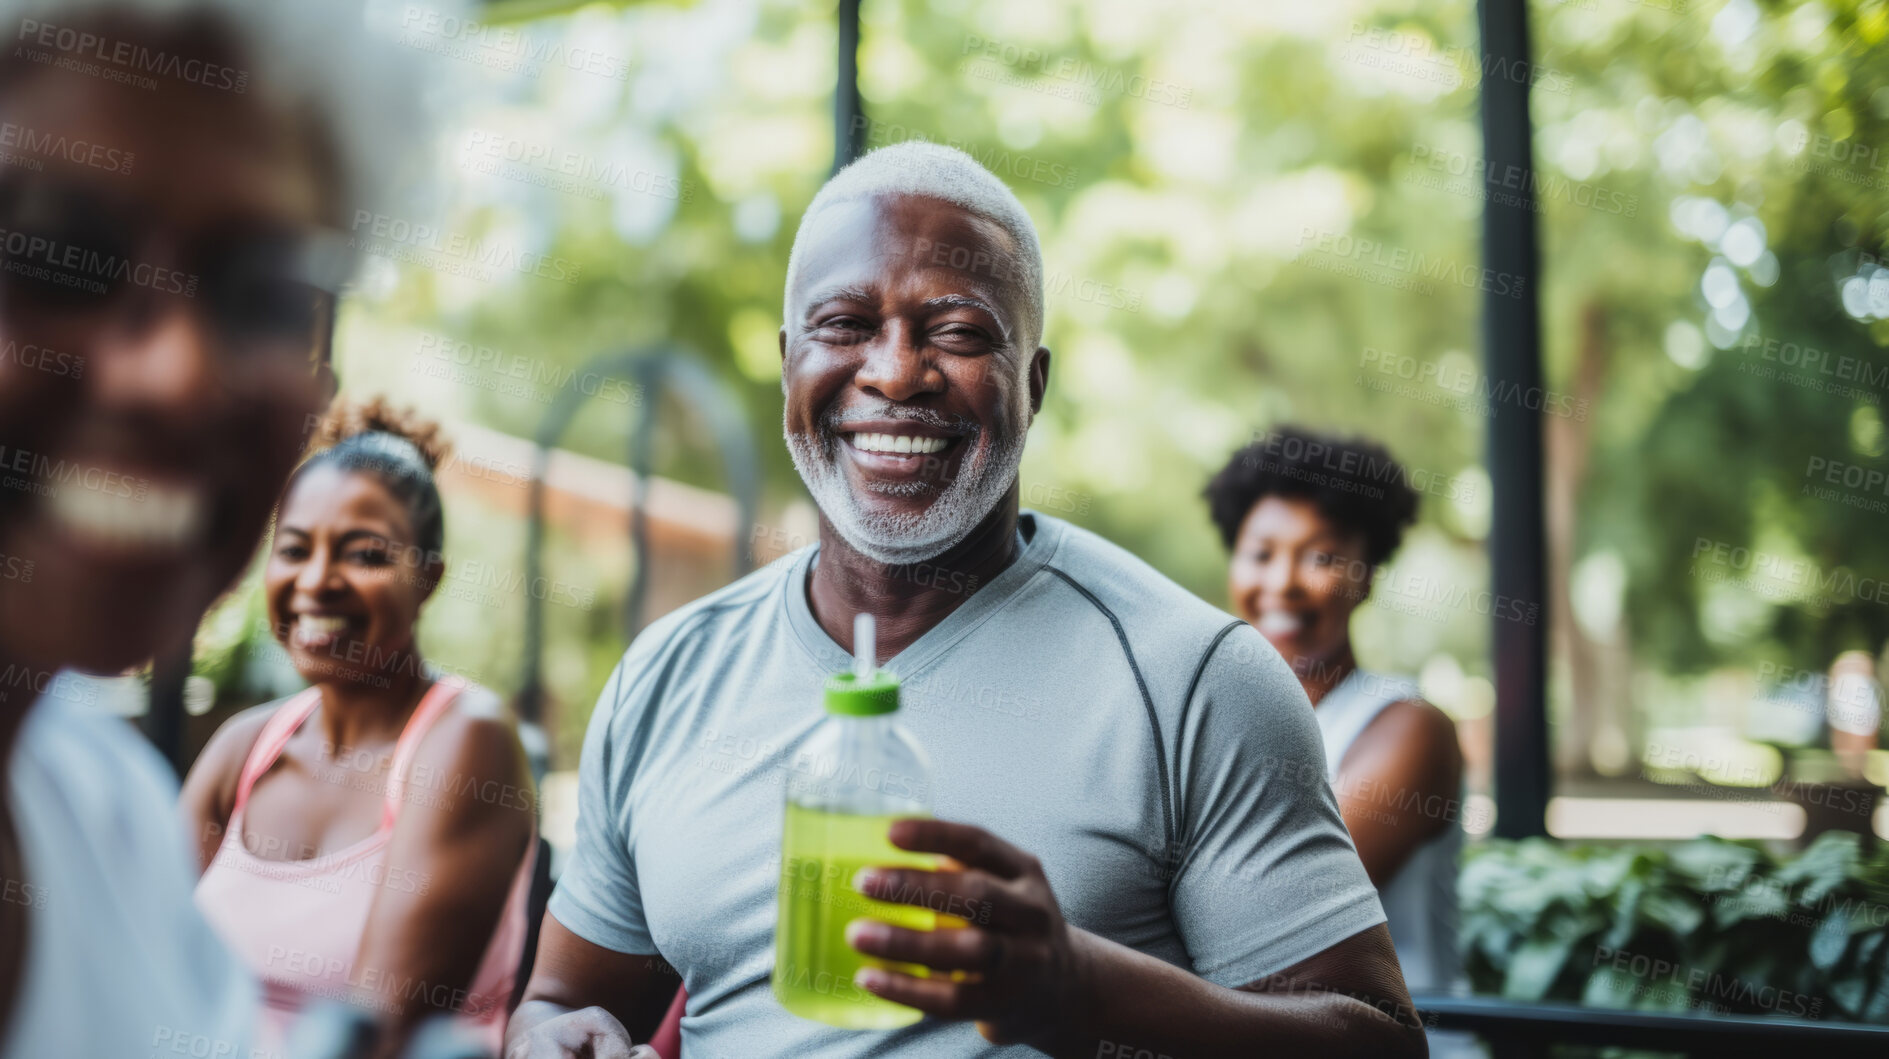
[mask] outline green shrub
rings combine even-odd
[[[1873,1022],[1889,1019],[1889,848],[1864,855],[1855,834],[1830,832],[1795,857],[1780,858],[1751,843],[1706,838],[1661,847],[1559,843],[1545,839],[1482,842],[1468,850],[1460,877],[1462,948],[1466,971],[1474,990],[1520,1001],[1559,1000],[1608,1007],[1653,1010],[1695,1009]]]

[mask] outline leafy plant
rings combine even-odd
[[[1863,854],[1858,835],[1831,831],[1795,857],[1777,857],[1754,843],[1705,838],[1663,847],[1567,844],[1544,839],[1482,843],[1468,851],[1460,878],[1461,940],[1466,971],[1475,990],[1519,1001],[1560,1000],[1596,1006],[1650,1010],[1694,1009],[1889,1023],[1889,848]]]

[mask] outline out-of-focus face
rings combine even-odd
[[[1361,533],[1345,533],[1320,513],[1312,500],[1269,495],[1250,508],[1240,528],[1229,570],[1229,594],[1237,614],[1256,628],[1298,672],[1339,657],[1349,648],[1349,616],[1368,594],[1371,574]]]
[[[439,571],[416,544],[411,511],[372,475],[316,465],[298,476],[281,506],[264,574],[265,592],[273,629],[301,676],[312,684],[389,680],[397,664],[413,649],[416,622]]]
[[[326,401],[329,383],[310,366],[327,339],[323,295],[290,280],[330,203],[291,127],[248,96],[171,83],[152,93],[51,69],[14,80],[0,103],[0,121],[89,149],[36,157],[36,166],[0,165],[0,459],[0,626],[0,642],[11,657],[47,667],[121,670],[189,637],[202,610],[235,578],[255,548],[280,487],[303,448],[308,421]],[[112,157],[132,160],[113,169],[97,163]]]
[[[1049,351],[1023,346],[1024,299],[1012,241],[1001,227],[942,200],[897,195],[824,208],[804,238],[789,317],[782,331],[785,435],[795,463],[827,521],[854,547],[880,562],[911,563],[935,557],[965,538],[1014,488],[1025,437],[1046,385]]]

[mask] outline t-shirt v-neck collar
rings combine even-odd
[[[995,577],[971,593],[968,600],[882,666],[901,678],[910,678],[929,666],[948,648],[1004,606],[1053,555],[1061,536],[1061,524],[1027,509],[1019,513],[1019,534],[1023,544],[1015,560]],[[817,543],[804,554],[785,578],[785,593],[789,624],[817,667],[830,673],[850,669],[851,655],[829,636],[813,616],[807,598],[808,581],[820,548]],[[1026,520],[1030,532],[1024,533]]]

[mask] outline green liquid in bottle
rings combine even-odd
[[[926,968],[865,957],[845,942],[845,926],[856,918],[869,917],[914,930],[935,930],[938,914],[922,907],[878,901],[862,895],[850,885],[856,872],[865,867],[891,865],[934,868],[935,857],[898,849],[886,837],[891,822],[914,814],[858,815],[807,808],[788,801],[785,814],[773,991],[785,1008],[798,1016],[849,1029],[889,1029],[911,1024],[923,1017],[918,1010],[879,998],[853,984],[854,973],[863,966],[885,967],[923,978],[930,974]]]

